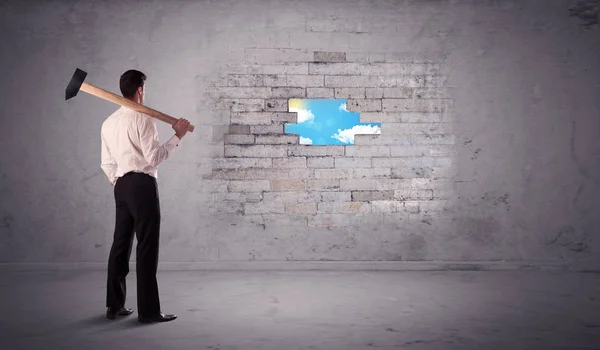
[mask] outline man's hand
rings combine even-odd
[[[173,125],[173,129],[175,130],[177,138],[181,139],[184,137],[188,130],[190,123],[189,121],[183,118],[181,118]]]

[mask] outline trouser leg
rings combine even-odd
[[[142,174],[135,176],[139,180],[134,207],[135,227],[138,243],[136,249],[136,267],[137,283],[138,305],[138,315],[145,317],[152,317],[161,313],[157,279],[156,277],[158,264],[161,214],[156,180],[150,176]]]
[[[107,290],[106,306],[109,307],[119,308],[125,306],[126,292],[126,277],[129,272],[129,262],[132,249],[134,230],[134,219],[127,204],[127,192],[123,190],[122,183],[117,182],[114,189],[116,208],[116,214],[115,227],[113,241],[109,256],[108,263]]]

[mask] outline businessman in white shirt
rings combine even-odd
[[[134,231],[137,237],[136,263],[138,320],[145,323],[170,321],[175,319],[176,315],[161,313],[157,279],[156,279],[159,251],[159,237],[161,218],[157,180],[157,166],[169,157],[187,132],[189,121],[182,118],[173,126],[175,133],[167,142],[160,144],[155,119],[148,115],[122,106],[103,122],[101,130],[101,167],[113,186],[116,208],[116,218],[113,242],[108,261],[106,316],[111,319],[132,314],[133,310],[125,307],[126,291],[126,277],[129,271],[129,262],[133,243]],[[144,104],[146,74],[136,70],[128,70],[120,78],[120,89],[123,97],[141,104]]]

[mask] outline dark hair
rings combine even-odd
[[[146,75],[140,71],[131,69],[127,71],[121,75],[120,80],[120,89],[123,96],[127,98],[132,98],[135,94],[135,93],[138,88],[143,86],[146,79]]]

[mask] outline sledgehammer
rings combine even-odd
[[[86,72],[77,68],[73,76],[66,89],[66,100],[76,96],[80,89],[81,90],[95,96],[106,100],[129,108],[149,115],[173,126],[178,120],[178,119],[125,98],[87,83],[84,81],[87,75]],[[195,127],[190,124],[188,128],[188,132],[193,132]]]

